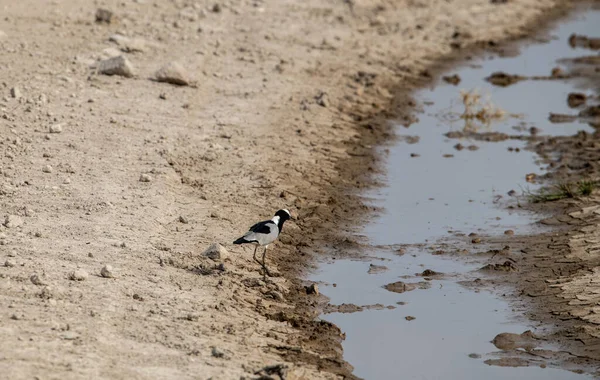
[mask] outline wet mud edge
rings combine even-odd
[[[291,233],[291,237],[282,248],[282,255],[274,259],[282,273],[291,284],[286,300],[293,308],[275,307],[259,310],[266,318],[288,323],[300,332],[288,346],[273,347],[285,361],[314,364],[321,370],[337,374],[349,379],[357,379],[352,373],[353,367],[343,359],[342,342],[345,334],[335,325],[317,318],[328,304],[328,299],[322,295],[307,294],[307,282],[302,278],[313,268],[320,257],[344,258],[361,255],[366,245],[349,236],[360,225],[376,215],[378,209],[367,205],[361,195],[364,190],[379,186],[374,175],[382,173],[381,160],[376,149],[393,141],[395,136],[392,120],[402,124],[411,124],[416,105],[412,97],[413,92],[430,84],[453,67],[471,57],[486,52],[502,53],[504,48],[513,48],[515,44],[546,30],[571,12],[576,5],[590,2],[577,0],[564,3],[534,19],[528,28],[523,28],[514,35],[503,41],[481,42],[456,49],[448,56],[442,57],[412,79],[399,75],[395,78],[374,73],[374,77],[364,79],[374,81],[394,95],[391,99],[375,94],[365,93],[366,104],[342,110],[354,120],[354,128],[360,138],[346,142],[343,148],[348,152],[348,158],[337,161],[338,176],[332,179],[329,186],[313,189],[315,194],[327,194],[327,204],[310,205],[311,193],[304,194],[298,201],[304,205],[299,211],[298,230]],[[300,245],[307,233],[313,235],[310,242]],[[364,78],[355,77],[348,80],[360,81]],[[318,230],[314,225],[316,219],[319,223]],[[372,107],[372,103],[376,103],[379,107]],[[506,284],[513,280],[506,278]]]

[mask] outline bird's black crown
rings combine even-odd
[[[279,216],[280,220],[281,221],[285,221],[290,219],[291,217],[291,215],[289,211],[285,209],[280,209],[282,210],[278,210],[275,214],[275,216]]]

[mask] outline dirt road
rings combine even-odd
[[[409,124],[411,82],[429,78],[428,68],[457,51],[524,35],[539,21],[552,17],[568,2],[553,0],[492,1],[476,0],[334,1],[197,1],[5,1],[0,1],[0,134],[0,207],[4,224],[0,228],[0,330],[0,371],[13,379],[126,378],[256,378],[287,370],[287,379],[349,376],[349,366],[342,361],[337,327],[314,320],[314,296],[306,295],[297,276],[323,245],[352,245],[343,234],[368,212],[355,191],[371,183],[367,175],[377,169],[371,147],[389,136],[388,127],[376,120],[398,114]],[[299,219],[289,223],[269,259],[282,275],[264,284],[248,249],[230,246],[254,221],[268,218],[280,207],[290,208]],[[129,63],[117,62],[120,75],[103,75],[100,60],[124,56]],[[157,82],[157,71],[173,61],[179,64],[168,76],[186,86]],[[223,244],[229,252],[214,261],[201,254],[214,241]]]

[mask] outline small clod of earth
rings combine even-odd
[[[379,265],[371,264],[369,265],[368,274],[377,274],[382,273],[388,270],[389,268],[383,265]]]
[[[305,286],[305,290],[307,295],[316,295],[318,296],[320,294],[319,289],[317,284],[312,284],[308,286]]]
[[[568,96],[567,102],[569,106],[569,107],[574,108],[580,107],[580,106],[585,104],[587,100],[587,96],[585,94],[581,93],[569,93]]]
[[[461,82],[461,79],[459,75],[458,74],[454,74],[454,75],[447,76],[443,76],[442,78],[445,82],[456,86],[457,85]]]
[[[488,264],[482,267],[480,270],[485,271],[504,271],[506,272],[517,271],[518,269],[513,261],[507,260],[506,261],[502,263]]]
[[[407,316],[404,318],[408,321],[411,321],[416,319],[416,317],[412,316]]]
[[[468,357],[473,359],[477,359],[481,358],[481,355],[476,353],[472,353],[468,355]]]
[[[385,289],[391,292],[398,293],[402,293],[413,290],[417,289],[427,289],[431,287],[431,283],[425,281],[416,283],[407,283],[400,281],[396,281],[398,282],[391,283],[384,286]]]
[[[443,273],[434,271],[435,270],[427,269],[426,269],[422,272],[417,274],[417,276],[426,277],[432,277],[439,276],[443,275]]]
[[[489,76],[484,79],[494,85],[502,87],[506,87],[516,83],[523,80],[527,79],[526,77],[518,75],[509,74],[502,72],[494,72]]]
[[[509,333],[501,333],[495,336],[492,342],[497,348],[506,351],[514,350],[520,348],[526,351],[530,351],[534,349],[538,346],[538,342],[536,337],[532,332],[528,330],[521,334]]]

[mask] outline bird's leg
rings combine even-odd
[[[264,271],[264,275],[267,276],[272,277],[272,275],[269,271],[266,265],[265,261],[266,251],[267,253],[267,248],[265,245],[265,250],[263,251],[262,260],[262,266]]]
[[[255,261],[256,262],[260,265],[262,265],[262,264],[258,259],[256,256],[256,253],[259,246],[257,245],[256,245],[253,256],[253,258]]]

